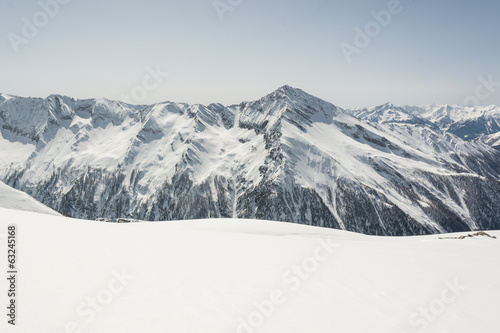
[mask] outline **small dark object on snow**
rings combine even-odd
[[[456,237],[441,237],[438,239],[464,239],[468,237],[483,236],[485,236],[496,239],[496,236],[492,236],[487,233],[483,231],[482,231],[472,234],[464,235]]]

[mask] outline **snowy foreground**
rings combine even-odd
[[[6,208],[27,211],[46,214],[60,216],[61,214],[44,205],[30,196],[24,192],[15,189],[7,185],[0,181],[0,208]]]
[[[195,333],[250,332],[288,333],[379,332],[389,333],[434,332],[471,332],[492,333],[500,331],[500,240],[483,236],[463,239],[440,239],[436,236],[397,238],[372,237],[335,230],[284,223],[227,219],[153,223],[119,224],[85,221],[0,208],[0,225],[3,271],[7,272],[5,234],[8,224],[18,224],[19,293],[17,327],[8,326],[5,307],[0,332],[52,333],[71,332],[133,333],[140,332],[191,332]],[[2,277],[0,302],[7,305],[7,281]],[[500,238],[500,232],[489,233]]]

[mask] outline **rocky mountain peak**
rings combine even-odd
[[[48,206],[68,216],[84,218],[129,218],[145,220],[173,220],[215,217],[238,217],[294,222],[375,234],[402,235],[499,228],[500,153],[480,142],[469,142],[414,119],[418,114],[422,117],[433,109],[419,110],[384,107],[381,118],[369,118],[373,110],[363,109],[367,117],[354,118],[332,104],[290,86],[284,86],[259,100],[226,107],[220,104],[194,105],[168,102],[150,106],[135,106],[101,99],[75,100],[53,96],[46,99],[13,97],[0,103],[0,153],[0,180],[31,195]],[[477,129],[496,130],[492,121],[475,124]]]

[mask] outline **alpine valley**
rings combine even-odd
[[[284,86],[259,100],[230,106],[211,104],[207,106],[168,102],[145,107],[102,99],[77,100],[53,94],[45,99],[16,97],[0,93],[0,180],[14,188],[24,192],[63,215],[84,219],[130,219],[155,221],[212,218],[238,218],[282,221],[340,229],[375,235],[413,235],[478,230],[500,229],[500,107],[427,106],[423,107],[384,105],[370,109],[344,110],[295,88]]]

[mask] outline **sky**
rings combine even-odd
[[[209,104],[217,102],[227,105],[258,99],[286,84],[296,87],[341,107],[367,107],[391,102],[398,105],[455,104],[500,105],[500,1],[496,0],[256,0],[40,0],[2,0],[0,4],[0,92],[19,96],[46,97],[52,93],[78,98],[105,98],[139,104],[150,104],[166,101]]]

